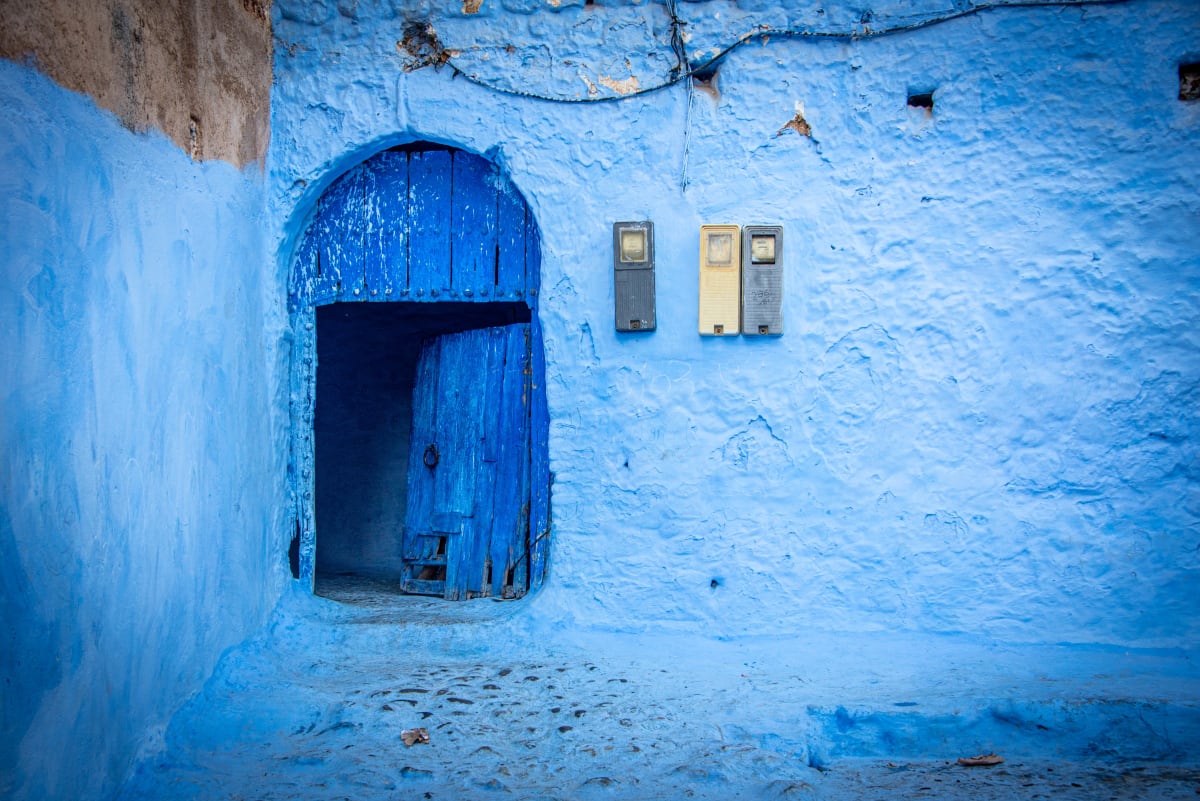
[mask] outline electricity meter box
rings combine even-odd
[[[653,222],[648,221],[633,222],[617,222],[613,224],[613,253],[615,308],[615,326],[617,331],[653,331],[656,327]]]
[[[700,240],[700,259],[698,332],[705,336],[737,336],[740,329],[741,262],[742,254],[738,225],[702,225]]]
[[[749,336],[769,335],[776,336],[783,334],[782,300],[783,296],[782,226],[746,226],[742,233],[742,334]]]

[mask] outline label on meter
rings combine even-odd
[[[739,333],[742,260],[740,230],[737,225],[705,225],[701,227],[700,242],[699,311],[698,332],[705,336],[735,336]]]
[[[742,274],[742,334],[749,336],[767,335],[772,336],[783,335],[782,303],[783,289],[782,226],[746,226],[743,230],[743,240],[744,262]]]

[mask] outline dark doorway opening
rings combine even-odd
[[[433,338],[470,330],[531,322],[530,308],[522,302],[440,303],[395,302],[391,303],[335,303],[316,308],[317,372],[314,424],[316,477],[315,510],[318,535],[315,557],[316,591],[321,594],[321,582],[348,576],[399,581],[404,577],[402,542],[408,497],[414,386],[423,343]]]
[[[299,534],[292,572],[311,587],[362,584],[453,600],[487,597],[518,598],[539,587],[546,575],[551,509],[544,351],[537,312],[540,248],[536,222],[522,195],[492,162],[459,149],[419,145],[382,151],[342,174],[320,196],[298,245],[288,292],[296,343],[291,400],[294,423],[290,472]]]

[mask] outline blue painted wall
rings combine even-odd
[[[548,584],[521,607],[538,631],[671,631],[687,637],[722,638],[821,632],[960,632],[1003,640],[1191,648],[1200,632],[1200,496],[1196,464],[1200,368],[1200,104],[1177,99],[1179,62],[1200,59],[1200,7],[1148,0],[1103,6],[999,9],[927,26],[953,3],[877,4],[871,15],[752,2],[678,3],[686,34],[673,43],[667,6],[642,3],[587,7],[575,0],[485,0],[474,14],[430,10],[429,4],[279,0],[273,10],[277,38],[273,138],[266,175],[193,162],[160,135],[134,136],[90,102],[17,65],[0,64],[3,281],[0,304],[0,794],[23,798],[105,797],[141,747],[152,749],[170,712],[207,677],[220,652],[256,629],[281,588],[292,527],[287,490],[288,374],[293,342],[284,308],[285,281],[303,225],[323,189],[348,168],[390,144],[433,139],[497,160],[536,212],[543,246],[540,315],[546,347],[554,521]],[[787,243],[783,338],[703,340],[696,332],[698,226],[706,223],[782,223]],[[612,327],[611,223],[642,218],[656,222],[658,331],[618,336]],[[669,82],[677,48],[701,63],[741,40],[721,61],[714,90]],[[860,39],[764,33],[763,27],[857,35]],[[909,93],[933,91],[933,113],[905,106]],[[893,25],[921,28],[880,38],[869,35]]]
[[[119,784],[143,741],[155,742],[173,710],[206,679],[222,651],[257,629],[278,594],[286,568],[282,504],[286,428],[276,366],[269,359],[263,319],[283,302],[266,269],[263,177],[253,166],[244,174],[223,163],[196,164],[160,134],[134,135],[94,104],[22,66],[0,62],[0,251],[0,639],[0,797],[26,799],[107,797]]]
[[[668,630],[722,637],[807,630],[961,632],[1005,640],[1187,647],[1200,635],[1200,504],[1196,416],[1200,404],[1200,104],[1179,101],[1177,64],[1200,55],[1200,6],[1144,0],[1109,6],[998,9],[883,37],[855,39],[751,33],[767,28],[865,34],[892,26],[923,25],[959,3],[877,4],[872,15],[732,2],[678,3],[689,58],[701,63],[744,36],[720,63],[715,93],[683,83],[636,95],[668,79],[675,60],[665,5],[485,0],[474,15],[418,3],[314,3],[280,0],[273,9],[277,41],[270,178],[282,277],[315,198],[341,172],[387,145],[424,138],[461,146],[497,160],[529,201],[540,226],[554,521],[549,583],[528,608],[545,621],[624,631]],[[704,223],[783,224],[786,244],[785,337],[705,340],[696,335],[698,228]],[[658,331],[618,336],[612,326],[611,223],[652,218],[657,241]],[[933,92],[932,114],[905,104],[913,92]]]

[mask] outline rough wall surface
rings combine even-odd
[[[927,25],[965,3],[882,4],[871,14],[781,10],[764,3],[679,3],[682,37],[701,63],[743,38],[720,62],[715,80],[635,94],[672,77],[672,25],[666,6],[484,1],[435,10],[427,3],[284,2],[275,4],[276,54],[271,173],[284,274],[301,226],[324,186],[349,166],[394,143],[429,138],[485,153],[500,162],[536,212],[543,240],[543,303],[554,483],[551,579],[529,611],[550,621],[626,631],[664,629],[723,637],[802,630],[964,632],[1005,640],[1189,647],[1200,633],[1200,522],[1196,413],[1200,406],[1200,105],[1178,100],[1178,64],[1197,54],[1200,7],[1180,1],[997,9]],[[785,336],[706,340],[696,335],[698,228],[703,223],[782,224],[785,230]],[[611,223],[653,219],[657,241],[658,331],[618,336],[612,325]],[[933,111],[905,104],[913,93],[932,93]],[[912,24],[911,31],[867,39],[871,31]],[[549,102],[528,94],[576,101],[630,94],[608,102]],[[795,34],[807,30],[853,34],[843,39]],[[753,35],[761,25],[794,33]]]
[[[278,510],[283,463],[263,333],[263,181],[220,162],[198,165],[160,135],[134,135],[92,102],[21,66],[0,62],[0,238],[5,256],[0,272],[0,666],[0,797],[19,799],[77,799],[111,797],[147,733],[159,732],[174,709],[207,678],[222,651],[257,629],[277,594],[286,564],[275,542],[283,525]]]
[[[92,96],[100,106],[114,112],[134,131],[162,130],[195,159],[223,159],[239,166],[263,159],[269,137],[270,63],[271,37],[267,0],[111,0],[83,3],[68,0],[34,3],[23,0],[0,0],[0,57],[28,62],[66,87]]]

